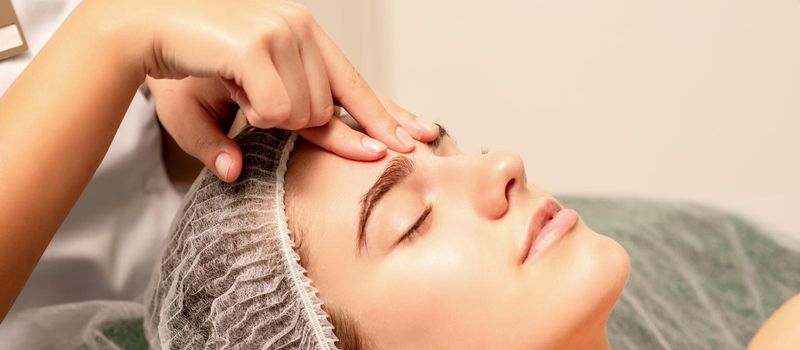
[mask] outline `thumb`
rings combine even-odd
[[[221,128],[212,117],[198,113],[201,117],[186,121],[185,125],[177,133],[169,132],[185,152],[199,160],[220,179],[229,183],[234,182],[240,175],[242,168],[242,155],[239,146],[225,134]]]
[[[224,182],[233,182],[238,178],[242,168],[242,156],[238,145],[226,135],[222,126],[228,123],[235,111],[230,108],[231,104],[219,96],[227,97],[224,87],[219,82],[212,79],[189,77],[182,80],[160,80],[148,78],[147,83],[154,93],[156,113],[162,125],[183,151],[199,160]]]

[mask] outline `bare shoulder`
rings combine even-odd
[[[789,349],[797,349],[800,344],[800,293],[784,303],[761,327],[755,335],[748,346],[748,350],[757,350],[768,349],[772,350]]]

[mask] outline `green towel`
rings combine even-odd
[[[610,317],[607,328],[611,345],[615,350],[634,349],[744,349],[763,322],[785,301],[800,291],[800,253],[777,244],[767,233],[738,216],[705,206],[682,202],[661,202],[629,198],[607,198],[559,197],[565,206],[574,208],[594,231],[608,235],[622,244],[630,254],[631,268],[628,282]]]
[[[92,343],[105,349],[112,349],[117,348],[127,350],[144,350],[149,349],[149,345],[145,337],[142,318],[134,318],[132,319],[117,320],[104,325],[101,329],[99,334],[95,334],[95,338]],[[78,350],[88,350],[94,346],[82,345]]]

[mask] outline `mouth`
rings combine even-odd
[[[547,248],[562,236],[571,230],[576,224],[579,217],[576,211],[569,209],[564,209],[554,198],[548,198],[534,211],[532,215],[526,231],[527,235],[523,247],[523,251],[521,255],[521,263],[523,263]]]
[[[548,198],[534,211],[529,223],[526,231],[527,235],[523,246],[523,250],[521,262],[525,262],[530,254],[533,243],[539,235],[542,229],[555,215],[557,213],[562,210],[562,206],[552,198]]]

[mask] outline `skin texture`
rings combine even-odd
[[[99,166],[139,85],[148,77],[156,79],[184,78],[184,84],[152,84],[160,119],[178,144],[228,182],[237,179],[241,166],[241,155],[235,143],[225,137],[224,128],[215,117],[225,112],[232,99],[242,108],[251,126],[293,129],[326,148],[344,156],[362,160],[382,158],[387,148],[403,152],[414,149],[413,137],[433,137],[436,133],[408,113],[401,113],[372,90],[303,6],[280,0],[238,0],[235,6],[215,0],[83,0],[0,99],[0,277],[0,320],[4,317],[56,231]],[[333,115],[333,103],[341,105],[364,126],[368,135],[350,129]],[[364,140],[376,141],[379,147],[365,148]],[[414,124],[418,128],[407,132],[403,127]]]
[[[367,224],[367,244],[358,256],[355,240],[358,223],[359,201],[390,160],[399,154],[390,151],[384,159],[373,162],[358,162],[342,158],[303,141],[299,141],[291,158],[286,180],[288,215],[296,242],[307,258],[304,263],[325,304],[347,313],[355,322],[361,333],[379,349],[600,349],[609,347],[604,330],[608,317],[627,280],[630,263],[626,251],[616,241],[594,232],[580,220],[566,236],[534,259],[521,263],[526,227],[533,212],[549,195],[527,179],[520,156],[506,152],[471,155],[461,153],[448,136],[434,149],[419,142],[413,153],[404,154],[416,163],[414,173],[389,192],[376,207]],[[402,241],[402,236],[428,206],[433,209],[410,241]]]
[[[800,343],[800,334],[798,326],[800,323],[800,293],[783,304],[761,327],[748,346],[748,350],[785,350],[796,349]]]

